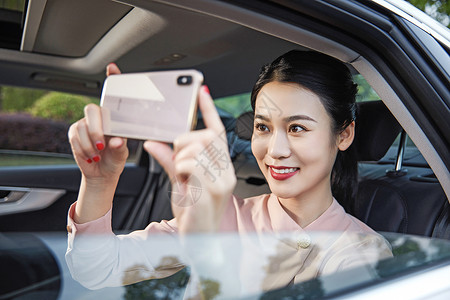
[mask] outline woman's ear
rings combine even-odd
[[[354,139],[355,133],[355,121],[354,121],[346,127],[339,135],[338,140],[338,147],[340,151],[345,151],[352,143]]]

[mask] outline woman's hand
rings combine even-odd
[[[126,145],[126,139],[118,137],[105,137],[103,133],[101,108],[94,104],[89,104],[84,108],[85,117],[72,125],[69,130],[69,139],[74,157],[84,177],[88,180],[117,180],[123,170],[125,162],[128,156],[128,149]],[[114,74],[120,74],[120,71],[114,63],[107,66],[107,76]]]
[[[117,137],[105,137],[103,133],[102,120],[102,116],[100,107],[94,104],[90,104],[85,107],[85,117],[72,125],[69,130],[68,135],[74,157],[82,173],[82,178],[79,195],[75,209],[74,220],[78,223],[83,223],[94,220],[104,215],[111,207],[114,192],[128,156],[128,149],[126,143],[126,139]],[[107,76],[114,74],[120,74],[120,71],[114,63],[107,66]]]
[[[177,138],[174,142],[173,151],[167,144],[158,142],[148,141],[144,144],[144,148],[162,165],[172,182],[171,200],[173,213],[176,218],[180,232],[207,231],[213,231],[217,229],[226,204],[230,199],[236,183],[236,179],[233,166],[229,154],[225,128],[222,123],[207,88],[203,86],[199,93],[199,106],[205,123],[206,129],[186,133]]]

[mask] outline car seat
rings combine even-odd
[[[359,180],[357,196],[353,208],[349,209],[351,213],[377,231],[395,232],[436,237],[450,239],[450,234],[448,201],[442,188],[430,168],[426,165],[408,165],[407,169],[401,167],[395,170],[395,166],[402,165],[406,134],[384,104],[380,101],[358,102],[357,128],[356,126],[355,142],[359,164]],[[386,153],[391,148],[394,140],[402,132],[396,158],[386,157]]]

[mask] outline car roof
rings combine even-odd
[[[318,34],[281,22],[266,23],[266,16],[224,2],[216,1],[130,1],[118,2],[107,0],[82,0],[74,1],[39,0],[28,2],[23,18],[23,30],[19,49],[0,49],[3,58],[0,65],[5,71],[0,76],[1,83],[45,88],[49,86],[68,91],[94,95],[100,95],[106,64],[116,62],[124,72],[132,72],[168,69],[193,68],[199,69],[205,74],[206,82],[214,92],[214,96],[219,97],[250,91],[261,65],[269,62],[282,53],[292,49],[310,49],[324,52],[345,62],[353,62],[360,56],[356,52]],[[394,11],[398,14],[409,8],[405,15],[414,15],[413,21],[419,16],[425,21],[426,15],[405,5],[401,7],[387,1],[378,0],[377,3]],[[439,25],[427,22],[428,30],[442,37],[445,30],[438,31]],[[21,68],[6,68],[10,63],[19,63]]]
[[[359,56],[355,52],[321,36],[282,22],[265,24],[265,16],[221,2],[199,1],[186,3],[182,1],[138,1],[139,8],[128,4],[105,0],[92,1],[88,0],[70,1],[41,0],[29,2],[24,19],[20,49],[0,49],[4,61],[0,61],[0,66],[5,70],[0,76],[0,83],[43,88],[47,86],[71,92],[99,95],[105,75],[105,66],[111,62],[116,62],[124,72],[132,72],[187,68],[194,68],[202,71],[216,98],[250,91],[260,67],[281,54],[293,49],[306,49],[301,45],[305,45],[310,49],[321,51],[347,62],[353,61]],[[20,64],[22,68],[7,68],[10,63]]]
[[[282,52],[301,47],[290,42],[217,17],[156,2],[146,2],[144,9],[106,0],[54,1],[30,1],[26,18],[20,50],[1,49],[3,57],[7,57],[9,61],[21,64],[23,68],[11,70],[15,74],[13,83],[45,88],[47,81],[54,88],[56,83],[60,82],[60,88],[74,92],[99,95],[104,77],[105,66],[111,62],[116,62],[124,72],[134,72],[169,69],[194,68],[201,70],[216,96],[225,96],[250,90],[261,65],[270,61]],[[0,81],[8,84],[11,73],[1,72]]]

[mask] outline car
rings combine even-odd
[[[20,103],[21,94],[11,87],[17,87],[84,95],[83,100],[67,97],[58,104],[95,102],[100,97],[107,63],[115,62],[124,73],[193,68],[202,72],[224,123],[237,178],[235,194],[243,198],[268,192],[268,186],[251,153],[249,140],[253,126],[249,95],[261,66],[291,49],[319,51],[339,59],[349,66],[359,87],[358,117],[361,121],[357,128],[355,143],[359,159],[359,177],[357,201],[344,208],[383,235],[392,244],[394,257],[377,263],[370,271],[361,267],[273,290],[240,294],[243,299],[381,298],[424,299],[449,299],[450,293],[450,216],[449,204],[450,186],[450,91],[450,31],[408,3],[397,0],[244,1],[240,0],[213,1],[149,0],[34,0],[18,2],[0,10],[0,83],[2,87],[2,109],[6,110],[6,90]],[[51,120],[3,112],[0,116],[0,260],[2,267],[0,299],[91,299],[99,297],[110,299],[182,298],[189,275],[186,270],[165,279],[144,281],[124,286],[90,291],[72,279],[64,258],[67,245],[66,226],[68,208],[76,200],[80,183],[80,172],[72,157],[67,135],[69,116],[64,115],[63,120]],[[112,225],[116,232],[127,232],[144,228],[148,223],[172,218],[169,196],[170,180],[156,161],[143,150],[141,141],[128,141],[131,153],[115,194]],[[201,283],[207,299],[226,295],[220,285],[227,286],[232,278],[226,278],[224,282],[205,281]],[[231,245],[236,237],[222,236]],[[161,250],[171,244],[161,239]],[[204,126],[200,115],[198,128]]]

